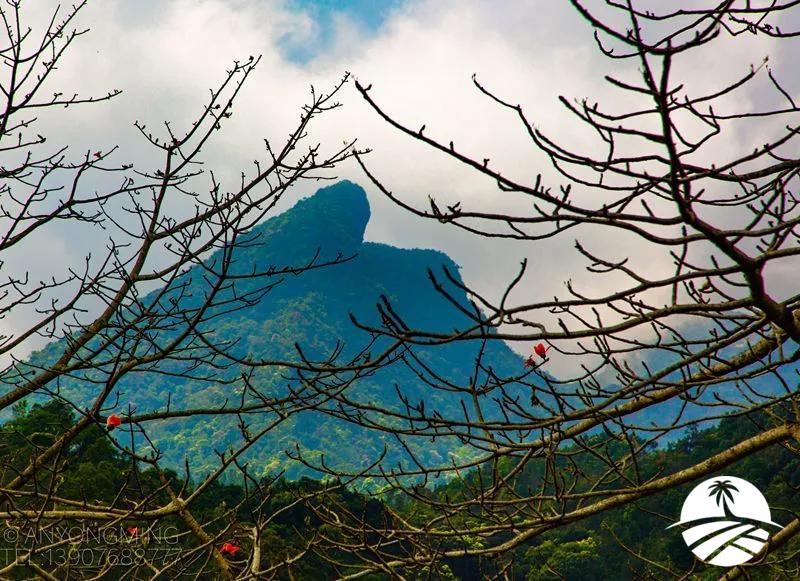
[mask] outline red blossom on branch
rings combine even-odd
[[[220,553],[225,554],[235,555],[240,549],[240,547],[226,541],[220,548]]]

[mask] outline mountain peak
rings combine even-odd
[[[457,265],[442,252],[428,249],[406,249],[362,241],[371,211],[363,188],[344,180],[322,189],[243,234],[232,251],[229,273],[242,275],[308,264],[314,258],[318,265],[343,256],[350,260],[290,276],[256,277],[244,276],[223,287],[197,329],[228,349],[234,360],[271,361],[297,361],[297,344],[311,360],[323,360],[338,352],[337,362],[347,362],[367,346],[377,352],[389,346],[391,339],[374,336],[352,324],[351,313],[362,323],[378,327],[383,323],[376,305],[384,295],[408,324],[444,333],[471,326],[473,321],[452,305],[454,299],[463,310],[472,308],[461,286],[441,277],[445,297],[432,286],[427,273],[445,266],[457,277]],[[363,455],[380,456],[388,443],[378,431],[364,430],[334,415],[305,413],[279,425],[254,446],[248,455],[261,475],[282,471],[294,478],[307,470],[283,453],[297,444],[305,450],[324,452],[332,464],[350,470],[362,465]],[[238,382],[240,367],[223,365],[210,371],[220,382],[196,380],[192,362],[181,356],[159,362],[159,368],[125,376],[115,388],[114,397],[141,410],[160,410],[170,405],[189,408],[218,408],[252,395]],[[233,416],[190,422],[168,422],[151,426],[150,435],[169,466],[180,467],[187,456],[198,475],[215,469],[215,450],[237,445],[239,430]],[[348,387],[348,396],[403,412],[402,398],[456,415],[462,412],[462,395],[430,389],[413,367],[400,364],[369,371]],[[488,367],[501,376],[520,372],[521,359],[502,343],[455,342],[438,347],[415,346],[414,355],[447,381],[455,383],[475,373],[475,358],[482,352]],[[164,312],[175,312],[174,296],[180,301],[179,309],[196,309],[208,294],[208,267],[215,271],[227,255],[220,251],[210,256],[206,265],[189,270],[183,279],[173,283],[174,292],[155,290],[142,303],[156,300]],[[295,378],[277,368],[264,366],[247,375],[251,384],[265,393],[278,396],[297,385]],[[60,389],[81,406],[90,405],[96,379],[91,373],[66,378]],[[420,440],[409,444],[419,458],[445,458],[454,451],[452,439],[442,438],[433,443]],[[67,344],[63,341],[33,356],[31,370],[54,364]],[[386,462],[407,461],[403,448],[390,447]],[[170,327],[156,331],[159,342],[172,340],[177,332]],[[234,309],[233,297],[258,297],[253,303]],[[252,416],[253,428],[261,430],[270,419],[259,414]]]
[[[282,214],[268,220],[253,230],[254,234],[265,240],[269,240],[272,247],[284,254],[290,248],[300,251],[314,251],[319,249],[324,257],[330,259],[338,254],[349,255],[357,252],[363,242],[365,230],[370,217],[370,208],[365,191],[358,185],[345,179],[334,184],[320,189],[310,196],[300,200],[291,208]]]
[[[369,205],[366,194],[363,188],[354,182],[347,180],[340,180],[340,181],[319,189],[313,194],[301,200],[298,205],[305,204],[330,206],[331,209],[343,211],[357,211],[366,212],[367,217],[369,214]]]
[[[365,191],[358,185],[345,179],[336,183],[318,190],[312,195],[299,201],[287,214],[294,214],[300,219],[320,228],[319,234],[337,234],[336,238],[342,237],[342,241],[347,240],[360,245],[363,241],[364,233],[371,215],[369,203]]]

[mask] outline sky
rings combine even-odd
[[[345,23],[355,28],[359,36],[371,38],[380,33],[385,23],[408,2],[401,0],[289,0],[285,6],[291,11],[305,15],[308,18],[310,33],[304,42],[291,42],[291,35],[287,35],[283,44],[278,45],[288,60],[297,64],[307,64],[330,48],[337,35],[340,26]]]
[[[278,141],[290,131],[313,86],[321,91],[331,87],[347,70],[365,85],[373,84],[371,96],[396,118],[415,127],[426,124],[426,134],[445,142],[453,139],[458,149],[479,159],[487,157],[506,174],[532,185],[538,173],[555,180],[546,158],[536,151],[513,116],[474,90],[472,74],[498,94],[523,105],[536,125],[570,145],[591,149],[599,144],[559,105],[559,96],[600,101],[613,109],[630,106],[630,100],[602,79],[609,72],[633,80],[637,71],[630,63],[608,60],[597,51],[591,27],[565,3],[548,0],[149,0],[91,2],[81,14],[78,25],[91,29],[68,54],[54,82],[84,94],[122,88],[123,94],[108,104],[42,117],[40,122],[54,143],[70,143],[74,152],[117,147],[114,162],[156,163],[132,124],[137,119],[154,127],[165,120],[186,124],[199,109],[233,60],[260,54],[261,62],[239,98],[233,118],[204,154],[207,165],[229,181],[263,152],[263,138]],[[336,175],[360,183],[367,190],[373,212],[366,239],[400,246],[442,249],[461,265],[464,280],[480,292],[496,298],[516,272],[522,258],[528,259],[530,274],[516,295],[519,300],[538,300],[564,294],[568,278],[592,295],[613,290],[619,282],[587,272],[572,235],[538,243],[495,243],[408,215],[381,196],[354,162],[349,162],[336,169]],[[443,202],[460,200],[465,208],[522,211],[525,205],[463,167],[399,134],[378,118],[349,84],[341,94],[342,108],[322,117],[310,135],[330,150],[350,138],[373,151],[366,157],[370,167],[396,195],[421,206],[431,194]],[[789,90],[797,94],[800,88],[789,73],[798,55],[759,36],[747,35],[676,64],[676,73],[698,92],[740,75],[769,54],[772,69],[790,79]],[[6,258],[6,267],[47,273],[66,264],[80,264],[87,247],[103,244],[102,235],[55,230],[36,243],[48,253],[26,249]],[[717,145],[714,153],[723,157],[746,149],[763,139],[766,128],[745,127]],[[625,258],[631,241],[588,230],[580,240],[610,257]],[[641,246],[631,259],[634,267],[651,276],[670,271],[671,257]],[[764,85],[758,83],[730,100],[729,106],[749,106],[775,98]],[[31,22],[41,21],[57,3],[48,0],[25,4]],[[3,329],[14,332],[25,320],[11,316],[0,322]],[[284,204],[288,205],[314,190],[312,185],[299,187]],[[513,347],[523,353],[531,348],[523,344]]]

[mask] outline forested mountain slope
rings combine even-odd
[[[341,256],[342,262],[302,273],[274,276],[275,285],[252,306],[215,318],[205,330],[217,341],[234,341],[233,354],[255,360],[298,360],[297,343],[308,357],[324,358],[342,344],[344,361],[369,343],[369,334],[354,325],[349,315],[375,325],[380,319],[375,305],[385,294],[411,324],[430,329],[451,330],[465,324],[467,318],[435,290],[428,279],[428,269],[440,272],[443,265],[457,275],[459,267],[442,252],[423,249],[402,249],[362,240],[371,213],[365,193],[358,185],[344,181],[322,189],[284,213],[267,220],[240,237],[231,266],[233,272],[242,274],[271,267],[304,266],[316,256],[318,262],[332,261]],[[396,439],[313,410],[293,415],[259,441],[246,456],[257,474],[275,473],[285,468],[294,477],[306,469],[289,460],[284,452],[298,445],[311,460],[325,454],[326,463],[357,468],[387,447],[391,458],[400,459],[404,454]],[[130,407],[140,414],[165,408],[169,399],[173,407],[211,407],[238,404],[242,387],[231,369],[218,369],[219,383],[186,378],[188,366],[172,361],[154,370],[127,375],[115,389],[116,412],[125,413]],[[169,464],[181,466],[186,455],[192,468],[201,474],[216,463],[215,453],[242,440],[235,417],[210,417],[147,424],[148,433]],[[401,405],[398,392],[413,402],[421,401],[449,416],[461,414],[461,395],[430,390],[406,365],[396,364],[357,380],[352,396],[393,408]],[[446,376],[462,381],[474,373],[475,357],[480,345],[460,343],[415,351],[424,362]],[[279,394],[298,382],[286,369],[264,367],[250,379],[262,393]],[[499,340],[488,345],[485,360],[500,374],[520,374],[522,359]],[[424,443],[409,442],[429,459],[447,461],[447,453],[459,453],[459,441],[443,438],[431,443],[427,437]],[[190,285],[181,295],[181,301],[200,300],[207,286],[202,269],[194,267],[177,283]],[[84,379],[74,377],[62,382],[59,388],[77,402],[97,389],[89,372]],[[54,360],[62,345],[57,341],[33,356],[30,362],[41,365]],[[234,291],[244,295],[266,285],[264,280],[243,279],[236,282]],[[252,432],[273,418],[266,414],[245,416]],[[445,289],[465,307],[469,304],[463,291],[450,283]],[[220,264],[221,250],[207,258],[206,265]],[[384,341],[370,347],[374,352],[386,345]]]

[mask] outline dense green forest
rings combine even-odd
[[[690,570],[695,579],[717,579],[724,570],[695,561],[677,531],[664,529],[676,519],[684,498],[696,483],[690,483],[616,510],[612,510],[537,537],[499,560],[456,559],[443,562],[431,573],[435,578],[478,579],[504,570],[513,580],[546,580],[666,579]],[[228,542],[250,550],[253,541],[247,534],[247,524],[256,513],[275,515],[260,542],[262,557],[266,563],[278,563],[301,550],[312,536],[331,534],[339,541],[348,541],[319,518],[322,510],[334,508],[343,519],[350,515],[376,527],[395,524],[398,517],[410,523],[424,524],[432,516],[426,505],[395,494],[363,494],[331,482],[323,482],[304,477],[297,480],[262,477],[257,484],[213,483],[191,506],[195,518],[212,524],[207,528],[218,545]],[[121,503],[157,497],[164,494],[154,472],[127,460],[106,431],[96,426],[83,433],[64,454],[58,476],[58,497],[95,502]],[[57,399],[43,405],[17,405],[14,417],[0,429],[3,458],[2,482],[8,481],[34,450],[50,442],[74,421],[74,411]],[[693,431],[664,448],[652,449],[641,457],[638,468],[643,476],[685,468],[758,431],[758,415],[726,418],[713,428]],[[800,459],[780,446],[774,446],[725,469],[724,473],[748,480],[762,490],[771,505],[773,520],[784,525],[794,514],[791,509],[800,483]],[[185,525],[175,516],[159,522],[157,530],[149,530],[146,520],[87,524],[114,533],[114,550],[133,552],[157,545],[159,530],[185,531]],[[321,558],[311,551],[288,568],[285,578],[316,580],[338,577],[358,560],[340,550]],[[455,499],[481,475],[474,472],[463,479],[416,492],[431,498]],[[520,490],[541,486],[543,475],[526,468],[516,484]],[[795,560],[800,543],[796,538],[775,554]],[[73,543],[71,552],[103,549],[103,541]],[[3,550],[11,550],[9,531],[16,523],[3,523]],[[195,483],[183,481],[179,473],[168,473],[170,479],[190,492]],[[768,567],[752,570],[755,579],[773,579]],[[588,476],[600,473],[602,464],[577,467]],[[196,563],[189,557],[185,571],[190,572]],[[474,538],[463,540],[478,546],[483,539]],[[241,565],[235,554],[230,556],[233,566]],[[398,553],[409,551],[411,547],[399,545]],[[66,557],[52,549],[54,559]],[[70,522],[60,522],[57,526],[69,528]],[[302,497],[313,498],[307,502],[297,502]],[[176,543],[195,543],[181,538]]]

